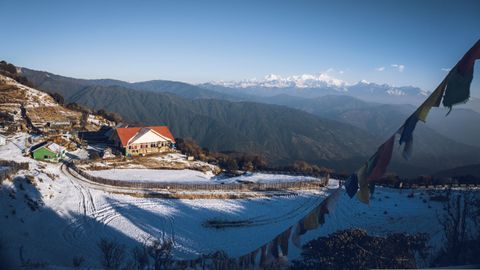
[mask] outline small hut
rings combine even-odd
[[[41,160],[52,161],[56,162],[64,158],[65,156],[66,151],[65,147],[63,147],[59,145],[52,142],[47,141],[36,145],[34,146],[30,149],[30,153],[31,153],[33,158],[37,160]]]

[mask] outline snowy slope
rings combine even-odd
[[[85,267],[99,267],[97,242],[102,238],[113,238],[130,247],[135,246],[138,241],[146,237],[158,237],[164,233],[175,241],[174,252],[175,259],[192,259],[202,254],[223,250],[233,257],[244,255],[264,245],[288,228],[293,226],[319,204],[337,188],[337,181],[332,181],[328,188],[317,191],[304,191],[281,197],[229,200],[212,199],[192,200],[176,200],[139,198],[111,193],[96,189],[64,172],[60,164],[42,163],[21,156],[21,150],[27,134],[20,134],[5,146],[0,146],[0,158],[19,161],[30,161],[31,171],[20,171],[13,183],[8,181],[3,183],[0,190],[0,238],[4,245],[4,250],[14,263],[19,264],[19,250],[23,249],[24,258],[47,261],[52,266],[71,267],[73,256],[82,256],[86,258]],[[373,235],[383,235],[394,232],[427,233],[432,237],[431,243],[435,251],[441,247],[443,237],[437,217],[442,210],[442,203],[429,201],[425,191],[416,190],[412,199],[408,195],[412,191],[378,188],[370,205],[364,205],[342,193],[334,210],[326,218],[325,225],[300,237],[302,244],[314,238],[347,228],[363,228]],[[210,222],[239,222],[242,226],[218,228],[206,225]],[[290,245],[289,259],[297,257],[301,251]],[[35,176],[34,185],[28,184],[22,177],[27,174]]]

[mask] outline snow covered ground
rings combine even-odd
[[[155,182],[196,183],[238,183],[242,182],[261,183],[282,182],[309,181],[319,180],[318,178],[306,176],[297,176],[276,174],[254,173],[247,173],[244,175],[229,178],[223,177],[217,177],[210,171],[204,173],[200,171],[186,169],[182,170],[168,170],[146,169],[111,169],[109,170],[95,170],[85,171],[90,175],[109,179],[131,181]]]
[[[86,267],[99,267],[99,251],[96,243],[102,238],[115,239],[130,248],[146,237],[159,237],[163,234],[174,239],[174,259],[192,259],[202,254],[223,250],[233,257],[246,254],[269,242],[280,233],[298,222],[337,188],[337,182],[332,180],[328,187],[318,191],[302,191],[281,197],[229,200],[212,199],[192,200],[178,200],[151,198],[139,198],[111,193],[95,188],[88,184],[71,177],[60,164],[41,163],[21,155],[26,134],[14,138],[5,146],[0,146],[0,159],[30,162],[30,171],[21,171],[13,182],[7,181],[2,184],[0,191],[0,240],[3,244],[3,252],[15,265],[19,263],[19,250],[23,251],[24,258],[36,261],[44,261],[56,266],[71,267],[73,256],[84,256]],[[413,197],[407,196],[413,191],[377,188],[370,205],[364,205],[342,193],[334,211],[327,215],[325,225],[300,237],[302,244],[321,235],[327,235],[338,230],[352,228],[362,228],[375,235],[383,235],[394,232],[427,233],[432,237],[431,243],[437,251],[443,240],[441,227],[437,218],[442,210],[442,203],[428,200],[426,191],[416,190]],[[218,228],[205,225],[213,221],[240,223],[243,226]],[[254,174],[247,177],[259,180],[264,178],[283,180],[282,176],[275,175],[270,177],[260,174]],[[289,258],[294,258],[300,255],[299,250],[290,244]],[[27,174],[35,176],[34,185],[30,184],[22,177]]]
[[[200,171],[186,169],[182,170],[172,170],[140,169],[114,169],[110,170],[105,170],[87,171],[90,175],[109,179],[131,181],[154,182],[160,182],[193,183],[209,183],[214,175],[211,171],[205,173]]]

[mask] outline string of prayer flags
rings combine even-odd
[[[338,188],[305,216],[296,223],[298,224],[288,227],[286,230],[279,234],[269,242],[264,244],[255,250],[235,259],[235,265],[239,267],[238,269],[251,269],[264,268],[270,265],[276,261],[288,256],[289,250],[289,241],[291,240],[296,247],[301,248],[300,236],[304,234],[309,230],[313,230],[324,224],[326,214],[333,212],[336,205],[342,194],[342,189]],[[201,259],[196,259],[194,263],[200,263]]]
[[[356,194],[357,198],[362,202],[368,204],[370,196],[374,190],[374,184],[369,182],[382,177],[385,173],[391,159],[396,133],[400,134],[399,144],[404,146],[402,153],[403,157],[408,160],[411,156],[413,147],[413,133],[419,120],[425,122],[432,107],[439,107],[441,103],[450,110],[447,114],[451,111],[453,105],[465,102],[470,98],[470,86],[473,79],[473,74],[475,61],[480,59],[480,39],[474,45],[461,59],[432,93],[417,109],[413,114],[409,116],[397,132],[378,148],[376,152],[356,173],[351,175],[347,180],[345,184],[346,193],[352,198]]]

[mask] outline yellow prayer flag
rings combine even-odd
[[[438,107],[440,104],[441,99],[445,90],[446,85],[447,83],[447,79],[444,79],[441,83],[436,89],[418,109],[417,108],[418,119],[424,122],[425,122],[429,112],[432,107]]]
[[[370,203],[369,202],[369,196],[370,196],[369,192],[369,188],[367,176],[367,166],[365,163],[357,172],[357,174],[359,186],[359,191],[357,194],[357,198],[362,202],[366,204]]]

